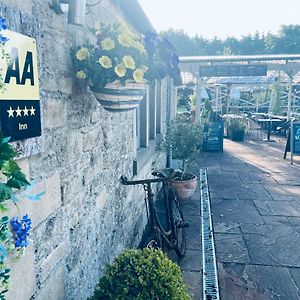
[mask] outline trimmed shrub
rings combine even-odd
[[[181,271],[178,265],[167,258],[161,250],[148,249],[141,250],[128,250],[116,257],[112,264],[106,266],[105,275],[100,279],[93,296],[90,300],[150,300],[154,299],[165,300],[189,300],[191,299],[188,293],[182,277]]]

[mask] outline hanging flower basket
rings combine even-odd
[[[140,85],[136,83],[128,83],[124,86],[117,83],[109,83],[104,87],[90,86],[91,90],[94,94],[99,103],[107,110],[111,112],[123,112],[133,110],[138,107],[146,92],[146,88],[144,84]]]

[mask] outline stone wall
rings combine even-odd
[[[100,6],[94,6],[86,17],[86,26],[82,27],[67,24],[66,15],[58,15],[49,8],[49,0],[1,0],[0,5],[0,13],[7,21],[9,29],[37,38],[42,121],[42,137],[21,143],[23,158],[18,161],[30,179],[36,180],[31,193],[45,192],[40,201],[34,202],[24,199],[20,204],[21,214],[28,213],[32,219],[34,228],[31,237],[31,244],[20,262],[11,262],[13,283],[8,298],[16,300],[39,299],[43,300],[66,299],[86,299],[92,292],[105,264],[126,247],[136,247],[139,241],[146,221],[142,187],[122,187],[118,181],[121,174],[132,177],[132,164],[136,158],[135,139],[135,112],[110,114],[100,106],[89,89],[83,86],[77,86],[72,78],[72,68],[70,56],[70,47],[91,38],[86,27],[96,27],[100,22],[110,22],[122,15],[112,0],[103,0]],[[164,165],[164,156],[155,153],[139,172],[138,177],[149,176],[154,160],[157,167]],[[11,208],[12,216],[17,214],[16,208]],[[167,94],[163,92],[164,103]],[[166,115],[166,103],[163,110]]]

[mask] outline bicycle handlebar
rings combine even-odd
[[[153,183],[164,182],[168,181],[178,174],[178,170],[176,170],[169,168],[171,169],[160,170],[152,172],[153,175],[159,177],[159,178],[146,179],[140,180],[135,180],[131,181],[126,178],[128,177],[122,176],[121,176],[120,180],[122,184],[127,185],[133,185],[142,184]]]

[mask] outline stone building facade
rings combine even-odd
[[[37,42],[40,91],[42,118],[42,136],[15,144],[21,151],[19,162],[28,177],[35,182],[32,192],[45,192],[39,201],[34,202],[25,199],[19,203],[21,214],[28,213],[33,220],[33,227],[30,246],[26,250],[25,256],[18,262],[11,262],[13,283],[10,289],[8,299],[20,300],[39,299],[43,300],[70,299],[85,299],[91,295],[105,264],[110,261],[125,248],[138,246],[146,220],[146,216],[143,198],[144,193],[141,187],[124,187],[118,182],[121,175],[138,178],[149,176],[153,167],[164,167],[166,163],[164,155],[155,151],[156,138],[165,128],[168,114],[169,84],[167,79],[150,87],[138,111],[111,113],[104,110],[98,103],[88,87],[78,85],[73,79],[70,48],[90,38],[89,27],[94,28],[101,22],[113,22],[124,15],[115,0],[101,0],[98,5],[89,8],[86,18],[85,26],[68,25],[66,15],[58,15],[48,6],[51,1],[39,0],[0,0],[0,16],[5,18],[9,29],[35,38]],[[17,210],[12,207],[11,214],[16,216]]]

